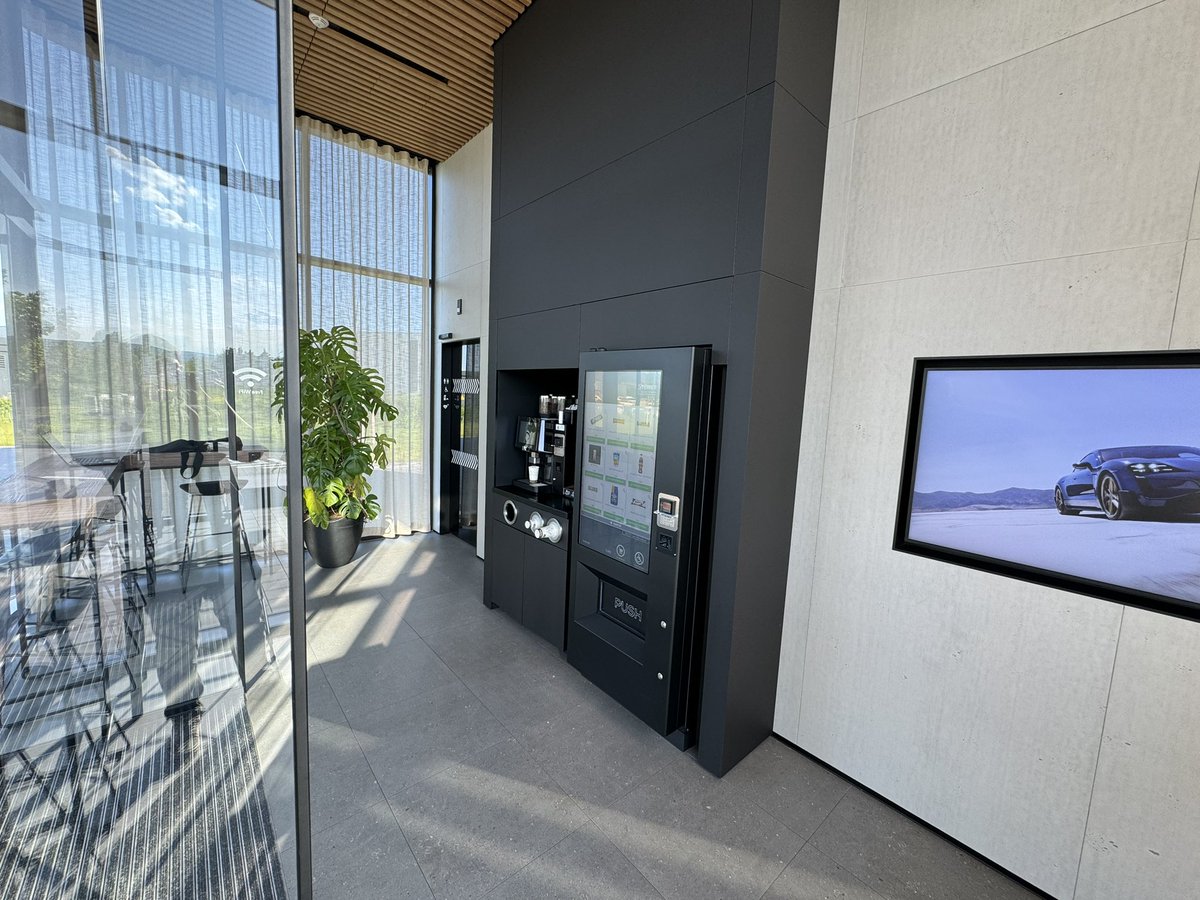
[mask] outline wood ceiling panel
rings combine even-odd
[[[331,22],[331,28],[317,30],[299,10],[293,15],[296,109],[441,162],[492,121],[492,44],[533,0],[314,0],[296,3],[294,8],[317,11]]]
[[[490,119],[491,109],[460,88],[443,84],[381,54],[373,52],[338,34],[320,35],[309,48],[303,69],[321,68],[320,77],[297,82],[297,91],[301,88],[336,86],[369,87],[372,91],[386,85],[386,96],[440,107],[450,113],[450,108],[461,111],[466,118],[480,118],[485,122]]]

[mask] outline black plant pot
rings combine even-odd
[[[361,517],[357,519],[340,518],[331,520],[327,528],[317,528],[310,519],[304,519],[304,539],[306,547],[317,565],[323,568],[336,568],[345,565],[353,558],[361,539],[366,518]]]

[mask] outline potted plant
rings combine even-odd
[[[301,448],[305,511],[304,542],[317,565],[330,569],[346,564],[353,556],[361,539],[364,522],[379,516],[380,504],[367,479],[376,466],[386,466],[394,438],[374,427],[377,420],[396,420],[399,410],[384,400],[384,381],[376,369],[365,367],[356,359],[357,339],[350,327],[336,326],[329,330],[301,331],[299,341]],[[282,377],[277,377],[273,404],[281,421],[284,413],[284,386]]]

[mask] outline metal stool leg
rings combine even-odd
[[[273,664],[277,662],[277,656],[272,645],[269,618],[270,608],[262,580],[265,574],[265,569],[260,566],[257,570],[258,575],[255,575],[257,560],[244,529],[241,536],[245,555],[250,566],[250,570],[254,579],[259,606],[261,630],[268,661]]]
[[[185,539],[181,562],[181,579],[182,593],[186,594],[187,588],[189,565],[191,553],[191,540],[193,532],[193,521],[198,526],[200,511],[199,503],[203,500],[200,496],[189,496],[188,518],[185,528]]]

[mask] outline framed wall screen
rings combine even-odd
[[[915,360],[894,547],[902,551],[1200,621],[1200,352],[920,359]]]

